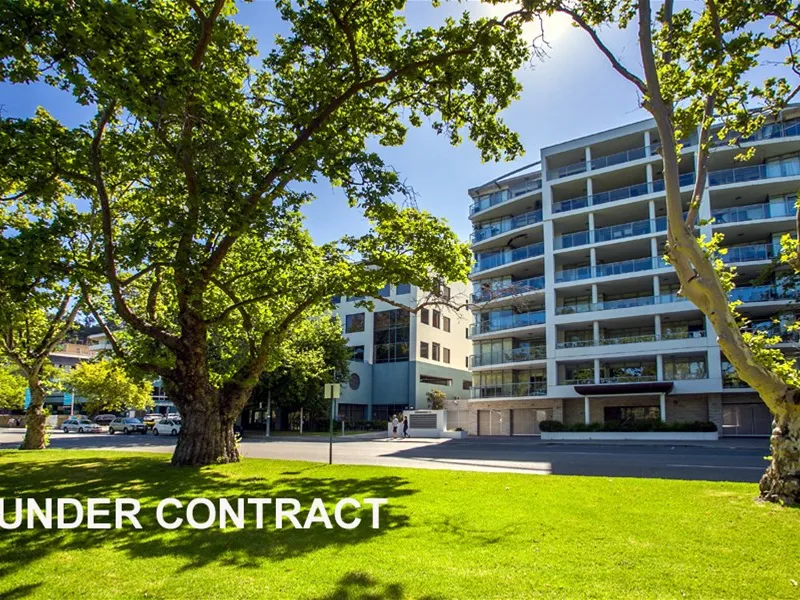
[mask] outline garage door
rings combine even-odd
[[[478,435],[484,436],[493,435],[501,435],[501,423],[500,414],[498,411],[478,410]]]
[[[552,409],[514,409],[512,421],[512,435],[540,435],[539,423],[545,420],[552,420]]]
[[[770,436],[772,427],[772,415],[763,403],[755,403],[751,404],[723,405],[723,435],[732,436]]]
[[[512,435],[533,435],[537,433],[537,428],[536,411],[533,409],[514,409],[512,412]]]

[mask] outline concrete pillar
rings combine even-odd
[[[646,167],[646,180],[648,184],[652,184],[654,180],[654,176],[653,165],[651,164],[647,164]],[[648,189],[652,192],[652,185],[650,185]]]
[[[659,381],[663,381],[664,379],[663,360],[663,356],[659,353],[656,357],[657,379]]]
[[[553,401],[553,420],[564,422],[563,399],[557,399]]]
[[[595,345],[597,345],[600,339],[600,325],[599,321],[594,320],[592,326],[593,324],[593,339],[595,343]]]
[[[591,289],[592,303],[595,304],[599,302],[599,297],[597,284],[592,284]]]
[[[587,195],[589,198],[589,203],[590,207],[592,205],[591,201],[591,197],[593,194],[593,182],[591,177],[588,177],[586,181],[586,191]]]
[[[660,395],[660,413],[661,421],[664,422],[666,421],[666,413],[665,415],[666,408],[665,393],[662,392]]]
[[[586,168],[587,170],[591,170],[591,149],[588,145],[584,150],[585,152],[585,156]]]
[[[654,296],[660,296],[660,280],[658,276],[653,276],[653,292]]]
[[[596,265],[596,251],[594,247],[593,247],[591,248],[590,249],[590,265],[594,268]]]
[[[595,358],[597,359],[594,359],[594,379],[596,384],[600,384],[600,359]]]
[[[644,138],[644,143],[646,157],[651,155],[651,144],[652,146],[650,131],[645,131],[643,136]]]
[[[655,201],[651,199],[648,203],[648,208],[649,218],[652,222],[656,217],[656,212]]]
[[[660,339],[661,333],[661,316],[659,315],[655,315],[654,318],[654,331],[657,338],[658,339]]]
[[[585,395],[584,400],[584,421],[586,425],[590,424],[590,408],[589,397]]]
[[[656,238],[652,238],[650,239],[651,247],[651,256],[654,257],[658,257],[659,255],[658,243]]]

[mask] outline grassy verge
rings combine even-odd
[[[0,451],[0,497],[133,497],[142,501],[142,530],[21,530],[0,532],[0,598],[298,598],[344,600],[387,598],[787,598],[800,596],[800,510],[756,503],[756,486],[747,484],[631,479],[543,476],[341,466],[249,459],[243,463],[194,470],[170,468],[167,456],[58,450],[39,452]],[[245,529],[161,530],[155,523],[154,506],[162,498],[273,497],[296,497],[307,507],[315,496],[333,502],[347,496],[390,498],[380,529],[326,530],[319,525],[309,530],[254,528],[250,517]]]

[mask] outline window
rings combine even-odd
[[[332,297],[332,303],[335,304],[339,304],[341,301],[341,296],[337,295],[336,295]]]
[[[348,299],[348,301],[352,302],[356,302],[364,299],[364,296],[349,296]]]
[[[432,360],[439,361],[441,360],[440,355],[440,344],[434,342],[433,344],[432,342]]]
[[[469,357],[465,357],[465,367],[468,368],[469,368]]]
[[[378,291],[378,295],[382,297],[389,297],[390,293],[390,286],[391,285],[387,284],[385,286]]]
[[[420,342],[420,357],[423,358],[429,358],[429,344],[426,342]]]
[[[373,334],[374,350],[374,363],[400,362],[409,361],[410,320],[408,310],[396,309],[387,311],[375,312],[374,317],[374,330]]]
[[[411,291],[411,285],[407,283],[401,283],[403,284],[398,284],[396,287],[396,294],[398,295],[409,294]]]
[[[443,328],[445,332],[450,332],[451,330],[451,321],[449,317],[445,316],[443,318]]]
[[[441,312],[436,310],[433,310],[433,317],[432,326],[436,328],[441,328]]]
[[[358,390],[360,386],[360,377],[357,373],[352,373],[349,377],[349,386],[351,390]]]
[[[465,330],[465,338],[469,339],[469,327],[466,327]]]
[[[647,419],[660,419],[660,408],[656,406],[623,406],[621,407],[607,406],[604,409],[604,419],[606,422],[611,421],[617,421],[622,422],[627,421]]]
[[[421,322],[424,324],[429,324],[430,318],[429,310],[427,309],[422,309],[421,312]]]
[[[363,332],[365,324],[365,313],[358,313],[354,314],[346,315],[345,322],[345,332],[348,333]]]
[[[443,286],[442,287],[442,297],[446,300],[450,300],[451,296],[451,291],[449,287],[445,285]]]
[[[451,363],[450,362],[450,349],[446,348],[443,348],[443,362],[447,364]]]
[[[420,377],[420,382],[429,384],[445,386],[452,386],[452,379],[421,374]]]
[[[472,381],[470,380],[462,380],[462,389],[465,390],[470,390],[472,387]]]
[[[349,347],[351,354],[350,360],[358,362],[364,362],[364,345],[354,346]]]

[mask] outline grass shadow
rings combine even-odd
[[[355,478],[336,475],[336,471],[323,466],[287,471],[283,465],[270,468],[269,461],[257,461],[265,466],[262,476],[254,461],[238,465],[195,469],[170,467],[167,457],[122,456],[118,457],[15,462],[1,461],[0,497],[47,498],[71,497],[83,501],[87,498],[137,498],[143,506],[138,516],[143,529],[135,530],[126,522],[126,529],[86,530],[86,523],[74,530],[19,529],[4,532],[0,540],[0,580],[36,561],[58,552],[108,546],[123,551],[130,558],[179,557],[183,566],[178,571],[214,564],[254,569],[269,561],[280,561],[332,546],[344,547],[363,542],[407,526],[409,519],[393,501],[416,493],[405,478],[397,476]],[[185,506],[192,498],[228,498],[234,506],[236,498],[296,498],[304,508],[298,517],[302,524],[314,498],[323,498],[333,521],[332,506],[341,498],[388,498],[390,503],[381,507],[381,528],[372,530],[370,507],[358,512],[348,509],[345,517],[361,516],[362,522],[356,529],[326,528],[321,524],[313,524],[309,530],[294,529],[285,522],[283,530],[274,528],[274,506],[264,510],[264,529],[256,529],[254,507],[246,505],[244,529],[220,529],[218,519],[210,529],[192,529],[187,525],[172,531],[163,530],[156,521],[155,508],[159,501],[169,497],[179,498]],[[184,511],[169,509],[168,517],[185,516]],[[208,512],[196,511],[197,521],[203,521]],[[113,513],[106,521],[113,523]]]

